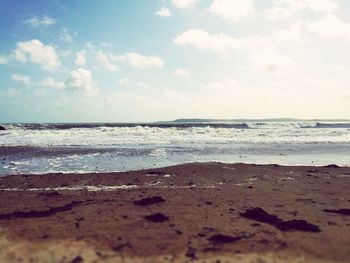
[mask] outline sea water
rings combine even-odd
[[[256,163],[273,163],[289,165],[324,165],[332,163],[340,165],[350,166],[350,122],[346,121],[337,122],[325,121],[212,121],[206,122],[195,121],[178,122],[140,123],[40,124],[3,124],[7,131],[0,131],[0,175],[26,173],[73,172],[99,172],[122,171],[165,166],[189,162],[201,162],[210,161]]]

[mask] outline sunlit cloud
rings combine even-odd
[[[64,42],[69,43],[73,41],[73,36],[69,31],[68,29],[64,28],[62,28],[60,33],[59,35],[59,39]]]
[[[332,0],[275,0],[274,5],[265,12],[265,16],[270,19],[277,19],[290,17],[298,12],[305,10],[309,10],[314,12],[323,13],[332,13],[338,10],[338,5],[336,1]]]
[[[350,42],[350,23],[343,22],[342,20],[333,15],[328,15],[326,16],[320,20],[307,23],[307,25],[308,29],[317,34],[325,38],[341,39]]]
[[[68,77],[64,83],[67,89],[69,89],[79,91],[83,91],[89,94],[90,94],[95,91],[94,90],[93,77],[91,71],[86,69],[80,68],[70,72]]]
[[[223,33],[217,33],[211,34],[204,30],[200,29],[190,29],[175,37],[174,41],[177,45],[184,46],[192,46],[199,49],[222,53],[232,50],[236,50],[250,48],[259,45],[260,40],[258,37],[242,38],[237,38],[229,36]]]
[[[6,95],[9,97],[17,97],[21,95],[21,92],[17,89],[13,88],[9,88],[6,92]]]
[[[8,64],[9,60],[8,60],[7,56],[0,55],[0,66],[2,64],[3,65]]]
[[[250,16],[254,15],[255,13],[253,2],[253,0],[243,0],[245,1],[237,0],[214,0],[210,6],[208,10],[209,10],[209,12],[213,13],[223,18],[234,22]]]
[[[59,58],[55,49],[53,46],[43,44],[40,40],[34,39],[29,41],[23,42],[18,42],[14,51],[14,59],[22,63],[30,62],[39,65],[45,70],[51,71],[56,69],[60,64]]]
[[[155,67],[156,68],[160,68],[162,67],[164,62],[163,61],[160,57],[156,56],[147,56],[143,55],[133,52],[129,52],[123,55],[116,55],[112,56],[112,59],[116,61],[125,61],[127,62],[134,67],[143,69]]]
[[[250,55],[250,60],[253,67],[254,68],[263,72],[270,73],[281,73],[293,71],[296,67],[295,62],[285,54],[279,52],[273,48],[265,48],[260,50],[259,50]]]
[[[96,55],[97,62],[98,60],[102,66],[106,69],[113,72],[116,72],[120,70],[118,65],[117,65],[112,62],[110,57],[101,50],[99,50]]]
[[[50,77],[43,79],[40,83],[41,86],[46,87],[58,89],[61,90],[59,89],[64,89],[66,87],[65,83],[57,81]]]
[[[81,51],[76,52],[76,57],[75,61],[76,65],[85,65],[86,63],[85,50]]]
[[[32,26],[36,27],[37,26],[49,26],[53,25],[57,23],[57,19],[52,18],[46,15],[43,15],[42,18],[36,16],[32,16],[32,17],[24,21],[24,23],[25,23]]]
[[[169,8],[167,8],[163,6],[162,8],[155,13],[158,16],[164,17],[168,17],[172,16],[172,13]]]
[[[191,73],[187,70],[179,68],[178,68],[174,70],[173,73],[174,75],[183,76],[189,76],[190,74]]]
[[[171,0],[172,4],[176,7],[180,9],[185,8],[193,7],[195,4],[197,0]]]
[[[19,74],[12,74],[11,77],[12,80],[15,81],[19,82],[25,85],[30,85],[31,83],[31,78],[28,76],[23,75]]]

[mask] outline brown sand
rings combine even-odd
[[[0,179],[0,262],[214,262],[350,262],[350,168],[328,167],[292,167],[271,165],[226,164],[218,163],[203,163],[182,165],[158,169],[119,173],[95,174],[60,174],[7,176]]]

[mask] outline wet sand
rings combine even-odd
[[[206,163],[195,163],[156,169],[117,173],[87,174],[12,175],[0,178],[0,262],[213,262],[350,262],[350,169],[335,166],[323,167],[293,167],[273,165]]]

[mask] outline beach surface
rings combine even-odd
[[[18,175],[0,177],[0,262],[218,262],[350,262],[350,167],[340,167],[333,165],[318,167],[211,163],[193,163],[162,168],[115,173]]]

